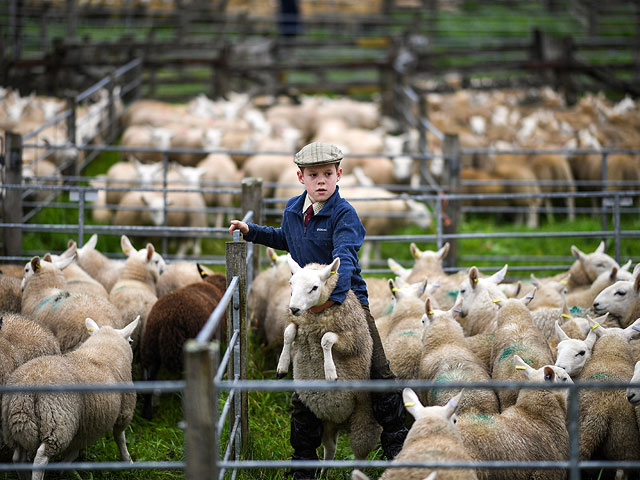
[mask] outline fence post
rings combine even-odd
[[[234,361],[230,363],[230,367],[233,363],[233,373],[228,377],[231,382],[237,374],[241,380],[248,378],[248,326],[246,304],[247,276],[247,266],[246,262],[248,243],[243,241],[226,242],[226,272],[227,286],[234,276],[238,276],[238,297],[234,296],[233,304],[229,306],[233,314],[227,316],[228,329],[229,335],[228,340],[230,340],[235,329],[239,329],[239,340],[234,349]],[[244,391],[240,395],[240,432],[241,442],[240,449],[244,450],[248,444],[249,431],[248,422],[248,392]],[[236,449],[237,459],[240,452]]]
[[[76,97],[75,93],[71,93],[67,92],[66,97],[66,101],[67,107],[70,111],[70,115],[66,118],[67,136],[67,140],[69,144],[76,145],[76,118],[77,112]],[[79,161],[77,161],[72,165],[67,167],[62,173],[64,174],[79,175]]]
[[[244,178],[242,181],[242,199],[241,204],[242,216],[244,217],[248,211],[253,211],[253,218],[252,223],[261,224],[263,220],[262,178]],[[253,259],[252,263],[249,267],[251,271],[248,273],[248,277],[251,282],[260,271],[260,248],[258,244],[253,244]]]
[[[444,168],[442,183],[446,190],[450,193],[455,194],[459,192],[460,178],[460,145],[458,135],[445,133],[443,145],[443,154],[449,168]],[[460,207],[460,201],[456,200],[450,200],[446,202],[443,211],[445,217],[444,234],[456,234]],[[457,239],[453,238],[448,240],[450,246],[449,253],[443,261],[443,266],[448,267],[455,267],[457,264]],[[442,246],[438,244],[438,249]]]
[[[22,136],[8,131],[5,135],[5,180],[7,185],[14,185],[18,186],[22,185]],[[11,188],[6,190],[5,197],[3,203],[3,222],[8,223],[22,224],[22,188]],[[22,227],[6,227],[2,229],[3,235],[4,255],[11,256],[18,256],[22,255]]]
[[[217,342],[207,343],[199,343],[191,339],[185,343],[184,350],[185,374],[185,388],[183,400],[184,419],[186,423],[185,434],[185,461],[186,467],[185,478],[188,480],[217,479],[218,475],[219,446],[216,434],[218,420],[218,403],[216,387],[212,380],[216,374],[218,361],[219,346]]]
[[[71,38],[75,37],[77,24],[77,11],[76,0],[67,0],[66,5],[67,9],[66,16],[67,20],[66,37]]]

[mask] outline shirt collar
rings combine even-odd
[[[307,212],[306,211],[309,206],[309,205],[313,205],[313,207],[314,215],[318,213],[324,206],[327,202],[316,202],[312,204],[312,203],[308,195],[305,195],[305,199],[302,210],[303,214]]]

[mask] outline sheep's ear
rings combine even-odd
[[[528,293],[523,297],[522,297],[521,301],[525,306],[529,305],[534,298],[537,291],[537,287],[535,287],[532,291]]]
[[[53,263],[53,260],[51,255],[48,251],[47,253],[45,253],[42,259],[44,261],[51,263]]]
[[[489,276],[489,280],[496,284],[500,283],[505,279],[508,268],[508,264],[505,264],[502,269],[495,273],[490,277]]]
[[[435,480],[437,476],[438,473],[439,472],[435,471],[431,473],[423,480]]]
[[[128,256],[131,256],[135,251],[135,249],[132,244],[128,237],[126,235],[122,235],[121,238],[121,248],[124,254]]]
[[[537,287],[539,286],[539,281],[532,272],[530,275],[530,276],[532,284]]]
[[[196,264],[198,272],[201,278],[203,279],[209,276],[209,275],[203,268],[199,263]]]
[[[277,262],[277,255],[274,249],[270,247],[267,247],[267,255],[272,264],[275,265]]]
[[[66,258],[70,256],[72,257],[76,256],[77,252],[77,245],[75,241],[73,240],[69,240],[68,244],[68,248],[59,256],[62,258]]]
[[[516,370],[520,370],[524,372],[527,377],[529,377],[532,370],[535,370],[525,362],[524,362],[520,356],[516,354],[513,358],[514,366]]]
[[[293,259],[290,254],[287,254],[287,261],[290,269],[292,273],[293,274],[297,273],[301,268]]]
[[[638,275],[640,272],[640,263],[638,263],[634,268],[632,272],[632,274],[634,277]]]
[[[555,331],[559,341],[569,340],[570,338],[562,329],[559,324],[557,320],[556,319],[555,326]]]
[[[595,251],[595,253],[604,253],[606,248],[606,245],[604,240],[602,241],[601,241],[599,245]]]
[[[411,243],[410,245],[410,249],[411,253],[414,258],[415,259],[419,259],[422,253],[415,243]]]
[[[447,419],[450,419],[458,408],[461,398],[464,392],[463,388],[459,393],[450,399],[445,406],[445,414]]]
[[[396,297],[396,294],[398,290],[398,287],[393,279],[389,279],[388,281],[388,285],[393,297]]]
[[[628,342],[629,341],[639,336],[640,332],[640,318],[638,318],[630,325],[624,329],[624,335]]]
[[[573,246],[572,244],[571,249],[572,254],[576,260],[580,260],[585,257],[585,254],[579,249],[574,245]]]
[[[392,258],[388,258],[387,262],[388,266],[394,275],[405,278],[409,276],[410,270],[409,270],[405,268],[400,264]]]
[[[620,267],[620,270],[623,271],[629,271],[632,264],[632,260],[630,258],[625,264]]]
[[[369,477],[365,474],[359,470],[356,469],[351,472],[351,479],[354,480],[369,480]]]
[[[432,308],[431,305],[431,299],[427,298],[425,302],[425,312],[429,322],[433,322],[435,313]]]
[[[477,268],[478,267],[472,266],[469,270],[468,277],[469,275],[470,284],[473,289],[475,289],[477,282],[478,284],[479,278],[479,272]]]
[[[556,377],[556,373],[554,369],[550,366],[549,365],[545,365],[543,369],[544,381],[547,381],[552,383],[555,382]]]
[[[151,261],[152,258],[155,251],[154,246],[150,243],[148,243],[146,247],[146,260],[147,262]]]
[[[66,268],[68,266],[75,260],[76,256],[75,251],[74,254],[68,257],[62,258],[54,262],[53,262],[56,267],[62,270]]]
[[[85,324],[89,335],[93,335],[98,332],[100,328],[96,322],[92,319],[88,317],[85,320]]]
[[[522,282],[519,280],[518,279],[516,286],[514,294],[514,297],[516,297],[520,294],[522,287]]]
[[[418,397],[414,391],[410,388],[404,388],[402,394],[405,407],[410,414],[416,419],[418,419],[423,408],[423,407]]]
[[[438,250],[437,254],[436,254],[439,259],[440,260],[444,259],[448,253],[450,248],[450,246],[449,242],[446,242],[440,250]]]
[[[138,315],[133,321],[123,328],[119,330],[118,330],[121,336],[126,339],[130,341],[131,334],[134,332],[138,325],[140,319],[140,315]]]
[[[41,262],[40,257],[36,256],[35,256],[30,260],[32,269],[34,272],[41,268]]]
[[[633,284],[635,294],[638,295],[640,292],[640,274],[639,274],[634,277],[634,286]]]
[[[587,336],[584,341],[587,347],[591,350],[592,350],[595,343],[598,337],[597,333],[594,330],[592,326],[592,329],[588,332]],[[601,331],[605,330],[600,326],[595,329]]]
[[[72,239],[69,239],[67,245],[68,249],[75,245],[77,246],[76,242]]]
[[[83,246],[82,249],[90,249],[92,250],[96,248],[98,238],[97,234],[93,234],[89,239]]]
[[[611,281],[615,281],[617,277],[618,269],[618,267],[614,266],[611,269],[609,276],[609,277]]]
[[[589,333],[593,332],[596,336],[596,338],[602,336],[606,332],[606,328],[602,325],[607,319],[608,313],[604,314],[604,315],[597,317],[593,319],[587,315],[587,320],[590,327],[590,331]],[[595,344],[595,339],[594,342]]]

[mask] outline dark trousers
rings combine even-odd
[[[292,406],[290,442],[294,450],[292,460],[314,460],[318,459],[316,450],[321,445],[322,433],[322,421],[317,418],[300,399],[295,392],[292,396]],[[376,420],[383,428],[381,440],[385,450],[385,442],[399,441],[401,445],[406,435],[405,422],[405,411],[400,391],[392,391],[390,392],[373,392],[371,395],[373,415]],[[387,380],[396,378],[391,370],[373,317],[370,312],[368,305],[363,305],[367,321],[369,332],[373,342],[373,348],[370,373],[371,379],[383,379]],[[313,477],[313,472],[304,472],[309,474],[309,477]]]

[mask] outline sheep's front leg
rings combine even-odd
[[[120,460],[124,462],[133,463],[127,448],[126,441],[125,430],[117,430],[114,428],[113,434],[114,438],[119,450],[120,456]]]
[[[289,368],[291,357],[291,346],[296,337],[297,331],[297,326],[293,323],[289,323],[285,329],[284,334],[284,342],[282,351],[279,360],[276,373],[277,378],[281,378],[286,376]]]
[[[329,381],[333,381],[337,380],[337,373],[335,364],[332,355],[332,348],[334,344],[338,341],[338,335],[333,332],[328,332],[323,335],[321,340],[321,344],[323,352],[324,364],[325,379]]]

